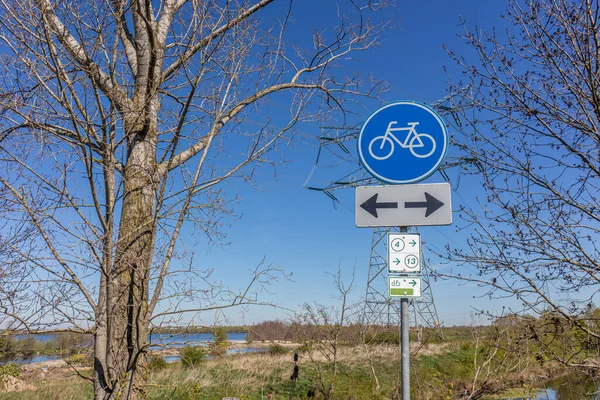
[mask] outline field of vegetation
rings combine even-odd
[[[395,399],[399,388],[399,354],[397,329],[378,327],[363,328],[359,326],[304,326],[271,321],[247,328],[249,342],[259,342],[266,347],[266,352],[224,356],[227,346],[225,330],[218,330],[216,343],[205,347],[185,347],[179,351],[181,358],[178,362],[168,363],[159,355],[149,357],[149,376],[148,399],[221,399],[226,396],[244,399]],[[598,346],[592,346],[578,334],[576,327],[569,327],[559,319],[530,319],[514,317],[501,320],[490,326],[443,328],[443,342],[435,330],[412,331],[411,362],[412,399],[437,399],[526,397],[550,379],[573,374],[573,369],[552,359],[552,352],[580,352],[579,358],[598,358]],[[81,354],[69,358],[69,366],[37,368],[33,365],[20,368],[11,363],[0,368],[0,380],[4,383],[18,380],[27,383],[17,391],[0,393],[0,399],[46,400],[51,399],[92,399],[90,360]],[[577,376],[589,383],[586,390],[593,391],[595,386],[585,370],[580,370]]]
[[[270,392],[276,398],[289,398],[291,392],[295,398],[310,398],[313,393],[315,398],[347,399],[392,399],[399,386],[398,375],[398,346],[382,344],[372,346],[366,351],[356,346],[342,346],[338,349],[337,372],[334,380],[334,367],[326,355],[304,349],[298,353],[298,377],[296,381],[290,379],[294,371],[293,353],[286,348],[274,346],[266,354],[248,354],[210,359],[189,357],[188,361],[169,364],[157,362],[151,358],[151,370],[148,397],[152,399],[220,399],[228,396],[243,399],[267,399]],[[474,375],[473,362],[478,351],[470,345],[433,345],[421,350],[424,354],[417,357],[413,362],[413,398],[428,399],[451,398],[459,395],[470,387]],[[52,369],[45,374],[38,370],[20,373],[20,378],[33,385],[33,390],[0,394],[0,399],[44,400],[49,399],[92,399],[92,386],[69,369]],[[91,369],[83,367],[79,371],[85,376],[89,376]],[[535,369],[540,374],[549,373],[542,369]]]

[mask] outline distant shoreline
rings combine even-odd
[[[222,327],[163,327],[152,329],[149,334],[214,334],[216,329],[222,329],[229,334],[233,333],[244,334],[248,334],[252,330],[251,327],[235,326],[226,326]],[[65,332],[59,332],[49,330],[51,331],[40,331],[33,333],[0,331],[0,336],[11,337],[15,338],[20,337],[54,335],[68,334],[73,335],[93,336],[91,333]]]
[[[277,345],[282,346],[287,348],[300,347],[302,343],[287,341],[257,341],[249,342],[242,340],[228,340],[228,349],[235,348],[267,348],[273,345]],[[180,347],[166,347],[168,348],[149,350],[148,353],[149,356],[166,356],[179,355]],[[208,344],[211,342],[206,342],[204,343]]]

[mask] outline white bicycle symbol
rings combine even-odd
[[[393,128],[391,127],[399,122],[395,121],[391,121],[388,125],[385,135],[375,137],[369,144],[369,152],[372,157],[377,160],[384,160],[390,157],[394,151],[394,141],[399,144],[401,148],[408,148],[415,157],[420,158],[425,158],[433,154],[436,148],[436,143],[431,135],[424,133],[417,133],[415,128],[420,122],[409,122],[407,127],[399,127]],[[431,142],[431,150],[425,154],[419,154],[415,149],[424,148],[427,141]],[[404,131],[408,130],[408,134],[403,142],[398,139],[392,132]],[[375,150],[382,155],[376,155],[373,149],[374,144],[379,141],[382,141],[379,147],[375,149]],[[390,147],[389,151],[383,149],[386,143],[390,143]]]

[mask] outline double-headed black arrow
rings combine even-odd
[[[425,208],[425,217],[427,217],[436,211],[445,204],[428,193],[424,191],[425,201],[421,202],[405,202],[403,207],[407,209],[412,208]],[[398,208],[398,202],[377,202],[378,193],[376,193],[359,206],[376,218],[378,217],[377,209],[383,209]]]
[[[405,202],[405,208],[426,208],[425,217],[427,217],[436,211],[445,204],[431,195],[425,191],[425,202]]]

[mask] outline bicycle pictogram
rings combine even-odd
[[[377,160],[385,160],[393,155],[395,148],[394,141],[402,148],[408,148],[413,155],[418,158],[424,158],[428,157],[434,153],[436,148],[436,142],[432,136],[426,133],[418,133],[415,128],[420,122],[409,122],[407,127],[391,127],[399,122],[391,121],[388,125],[387,129],[384,135],[378,136],[372,139],[368,146],[369,152],[372,157]],[[403,142],[393,133],[400,131],[409,131]],[[375,148],[375,153],[373,146],[379,142],[380,140],[381,144]],[[389,144],[389,150],[384,150],[386,143]]]

